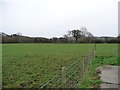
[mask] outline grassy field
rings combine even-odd
[[[80,86],[78,87],[87,88],[99,88],[99,87],[102,82],[100,79],[100,77],[97,73],[96,75],[96,71],[95,73],[96,69],[97,68],[104,65],[120,65],[120,63],[117,62],[120,60],[120,57],[118,55],[118,45],[116,44],[98,44],[96,48],[96,56],[92,62],[92,64],[90,66],[89,70],[86,75],[85,80],[86,81],[82,84],[77,84]]]
[[[3,58],[2,62],[3,76],[2,74],[3,82],[3,87],[6,88],[18,88],[23,86],[26,87],[37,87],[47,81],[56,74],[61,71],[61,67],[64,66],[70,65],[73,62],[79,59],[80,59],[81,56],[86,55],[89,50],[95,45],[91,44],[3,44],[2,49],[3,47]],[[92,81],[93,76],[95,68],[101,65],[106,64],[117,64],[117,56],[118,52],[117,44],[98,44],[96,47],[96,57],[92,64],[91,69],[90,75],[88,76],[86,76],[86,83],[85,81],[84,85],[79,85],[82,87],[89,87],[96,81]]]
[[[94,46],[91,44],[4,44],[3,47],[3,58],[2,62],[3,70],[3,86],[4,88],[8,88],[12,87],[13,88],[25,86],[23,87],[37,87],[47,81],[56,74],[60,71],[61,71],[61,67],[64,66],[70,65],[71,63],[79,59],[80,59],[81,56],[86,55],[90,48]]]

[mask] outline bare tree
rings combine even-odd
[[[87,32],[87,28],[83,26],[82,26],[80,30],[81,30],[83,36],[88,37],[93,37],[92,32],[91,34],[88,30]]]
[[[76,42],[78,42],[78,38],[79,39],[81,35],[81,31],[77,29],[76,30],[72,30],[71,33],[71,35],[75,38]]]
[[[81,27],[80,30],[79,29],[76,29],[71,31],[70,30],[67,32],[68,34],[66,36],[68,36],[70,38],[70,37],[73,37],[76,40],[76,42],[78,42],[78,40],[80,40],[81,39],[81,42],[82,42],[82,40],[86,41],[87,40],[88,43],[90,41],[90,43],[93,37],[92,33],[91,33],[87,31],[87,28],[85,27]],[[86,39],[86,40],[85,39]]]
[[[15,34],[18,36],[22,36],[23,35],[19,32]]]

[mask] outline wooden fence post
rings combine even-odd
[[[62,88],[65,88],[66,86],[66,68],[64,67],[62,67]]]
[[[85,56],[83,57],[82,68],[82,83],[84,83],[84,75],[85,67],[84,69],[85,65],[84,66],[85,62]]]
[[[94,44],[94,49],[96,52],[96,44]]]
[[[96,49],[96,44],[94,44],[94,57],[95,59]]]

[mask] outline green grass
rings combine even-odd
[[[118,62],[119,59],[120,61],[120,57],[118,57],[118,45],[116,44],[98,44],[96,48],[96,56],[94,60],[93,60],[91,65],[90,66],[88,73],[86,74],[85,81],[83,84],[79,83],[79,86],[83,88],[88,88],[99,87],[99,86],[102,82],[100,79],[99,75],[97,73],[97,76],[95,72],[96,68],[97,68],[104,65],[116,65],[120,64]]]
[[[3,87],[6,88],[18,88],[22,86],[27,87],[37,87],[50,79],[56,74],[59,72],[61,72],[61,67],[69,65],[76,60],[80,59],[81,56],[86,55],[89,50],[93,45],[91,44],[3,44],[2,49],[3,47],[3,54],[2,67],[3,71],[2,73],[3,83]]]
[[[75,61],[81,58],[81,56],[86,55],[93,45],[94,44],[3,44],[2,49],[3,47],[2,64],[2,70],[3,87],[6,88],[18,88],[22,86],[29,88],[32,87],[38,87],[45,82],[46,82],[50,79],[56,74],[60,72],[61,72],[61,67],[69,65]],[[93,85],[98,84],[98,86],[101,82],[100,79],[95,79],[94,81],[95,75],[95,69],[100,66],[103,65],[109,64],[113,65],[117,65],[118,63],[118,45],[116,44],[97,44],[96,51],[96,56],[91,65],[90,66],[89,71],[86,75],[84,84],[79,83],[78,85],[81,87],[87,88],[88,87],[93,87]]]

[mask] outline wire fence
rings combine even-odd
[[[39,87],[39,90],[45,88],[77,88],[78,86],[78,82],[83,83],[84,83],[84,78],[86,73],[88,69],[90,64],[91,64],[92,61],[95,56],[95,50],[96,46],[95,46],[92,48],[91,49],[86,56],[82,56],[79,60],[77,60],[70,65],[65,67],[63,67],[61,68],[61,72],[57,75],[55,76],[50,80]]]

